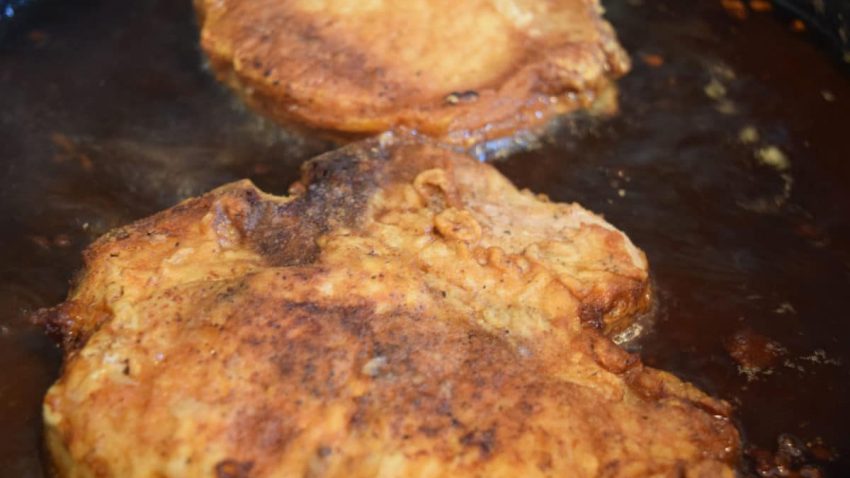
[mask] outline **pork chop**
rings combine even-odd
[[[334,477],[733,476],[730,466],[737,456],[738,434],[728,420],[729,406],[668,374],[648,367],[608,339],[647,307],[649,290],[646,258],[622,232],[576,204],[559,204],[515,187],[494,168],[413,135],[389,133],[310,160],[287,198],[264,194],[247,181],[230,184],[103,236],[85,252],[86,268],[66,302],[41,314],[47,325],[62,337],[66,356],[62,374],[43,402],[48,447],[61,477]]]
[[[468,145],[543,125],[555,116],[585,107],[598,112],[617,108],[612,80],[628,70],[629,62],[596,0],[195,0],[201,24],[201,43],[218,77],[240,92],[250,105],[279,122],[344,133],[377,133],[402,125],[456,143]]]

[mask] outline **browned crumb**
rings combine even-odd
[[[655,54],[642,54],[640,56],[642,61],[649,66],[654,67],[659,67],[663,65],[665,61],[661,55]]]
[[[728,14],[737,19],[742,20],[746,19],[748,15],[748,11],[745,5],[742,0],[721,0],[721,4]]]
[[[771,3],[766,0],[750,0],[749,5],[750,9],[751,9],[755,12],[765,12],[772,11],[773,8]]]
[[[743,368],[749,370],[763,370],[768,368],[775,364],[776,360],[783,354],[784,349],[780,344],[750,329],[744,329],[739,331],[727,341],[726,346],[731,357]]]

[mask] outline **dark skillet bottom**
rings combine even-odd
[[[785,458],[801,447],[804,461],[818,463],[833,476],[850,475],[850,316],[850,81],[826,55],[767,13],[740,22],[729,17],[714,0],[692,1],[608,1],[609,16],[635,60],[635,69],[622,83],[622,115],[609,121],[565,127],[538,151],[513,156],[497,165],[520,185],[603,213],[648,252],[661,302],[654,328],[633,344],[649,364],[673,372],[738,405],[738,418],[750,446],[775,452],[781,435]],[[112,227],[156,211],[228,181],[248,176],[269,192],[282,193],[297,174],[298,163],[331,145],[290,136],[245,111],[201,68],[189,2],[142,0],[134,2],[63,2],[59,14],[9,39],[0,55],[0,287],[0,476],[42,477],[39,449],[40,397],[57,375],[60,357],[53,344],[25,320],[30,310],[62,301],[85,244]]]

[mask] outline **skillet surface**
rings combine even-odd
[[[820,465],[830,477],[850,474],[850,240],[850,80],[840,65],[802,34],[790,32],[787,19],[763,12],[736,21],[716,1],[610,0],[607,13],[635,62],[634,71],[622,81],[621,116],[605,121],[574,120],[561,128],[537,150],[512,156],[496,165],[517,183],[560,201],[575,201],[604,214],[649,254],[660,304],[651,326],[632,345],[650,365],[672,371],[737,405],[737,417],[751,450],[742,471],[754,474],[759,450],[776,451],[780,437],[786,457],[796,446],[805,449],[805,461]],[[248,176],[268,192],[284,193],[302,161],[333,145],[283,132],[246,110],[203,69],[189,1],[140,0],[133,2],[68,1],[54,4],[45,15],[8,37],[0,49],[0,415],[0,476],[41,477],[40,399],[59,371],[60,351],[26,318],[33,310],[62,301],[84,246],[103,232],[231,180]]]

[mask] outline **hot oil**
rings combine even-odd
[[[775,452],[781,434],[816,444],[805,452],[836,476],[848,473],[848,360],[850,293],[850,161],[850,82],[830,58],[770,14],[751,14],[744,22],[730,17],[716,1],[686,2],[607,1],[608,14],[635,62],[633,72],[622,81],[621,115],[608,121],[570,121],[534,152],[515,155],[497,164],[513,181],[558,200],[580,202],[625,230],[649,255],[659,302],[653,326],[632,345],[648,364],[671,371],[732,402],[748,445]],[[52,7],[51,14],[8,40],[0,50],[0,360],[4,373],[0,385],[0,476],[43,476],[39,444],[41,396],[59,372],[60,352],[27,318],[32,310],[63,301],[74,273],[80,268],[82,247],[106,231],[232,180],[248,176],[269,193],[282,193],[297,176],[300,162],[332,145],[281,131],[247,111],[203,69],[190,2],[148,0],[133,3],[69,1]]]

